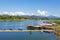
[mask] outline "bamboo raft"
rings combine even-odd
[[[0,32],[55,32],[55,30],[0,30]]]

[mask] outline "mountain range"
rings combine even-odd
[[[30,15],[32,16],[26,15],[22,15],[22,16],[30,18],[59,18],[59,17],[51,15],[47,16],[42,16]]]
[[[16,16],[21,16],[29,18],[60,18],[60,17],[55,16],[51,15],[47,16],[37,15],[39,16],[35,15],[13,15]],[[14,16],[12,15],[0,15],[3,16]]]

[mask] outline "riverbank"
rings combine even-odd
[[[56,28],[56,32],[55,33],[59,38],[60,40],[60,20],[55,20],[56,24],[57,24]]]
[[[60,37],[60,24],[57,24],[56,30],[55,34],[56,32],[56,35]]]

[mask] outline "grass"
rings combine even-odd
[[[55,32],[58,37],[60,37],[60,20],[55,20],[56,25],[57,24],[56,28],[56,32]]]

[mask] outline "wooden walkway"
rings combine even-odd
[[[55,32],[55,30],[0,30],[0,32]]]

